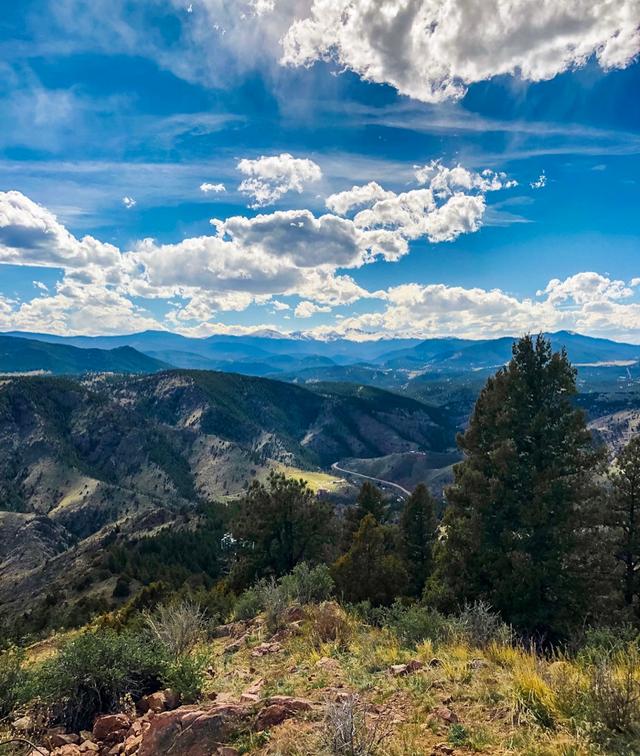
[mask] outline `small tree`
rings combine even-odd
[[[303,480],[293,480],[280,473],[271,472],[266,485],[256,481],[252,483],[240,503],[238,516],[232,526],[233,537],[239,543],[241,579],[249,583],[257,576],[272,575],[278,577],[291,571],[299,562],[306,561],[313,564],[321,559],[331,538],[333,512],[329,505],[318,500]]]
[[[432,569],[432,554],[436,531],[435,501],[425,485],[419,484],[407,501],[400,517],[400,536],[402,551],[409,579],[409,589],[413,595],[418,596],[422,594],[426,581]]]
[[[640,436],[633,437],[618,456],[616,464],[610,474],[612,485],[612,493],[610,507],[615,543],[615,557],[621,564],[623,569],[622,582],[622,589],[625,606],[640,613]]]
[[[401,561],[394,555],[389,547],[389,539],[385,527],[378,524],[372,514],[367,514],[361,522],[349,551],[337,560],[333,567],[333,574],[338,590],[350,602],[370,601],[373,605],[390,604],[396,596],[402,594],[407,585],[407,575]]]

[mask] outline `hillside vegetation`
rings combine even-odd
[[[183,754],[187,756],[255,754],[361,756],[413,754],[634,755],[640,752],[640,439],[635,435],[613,458],[595,443],[582,410],[576,406],[576,373],[564,351],[554,352],[546,338],[526,336],[514,345],[511,362],[486,381],[458,444],[461,454],[442,503],[421,483],[406,497],[388,498],[376,484],[365,480],[356,496],[318,496],[306,481],[283,473],[290,465],[254,477],[227,506],[205,500],[170,511],[147,510],[135,532],[122,520],[48,558],[40,570],[23,563],[6,584],[5,650],[0,654],[0,703],[9,754],[44,748],[53,756]],[[400,418],[409,426],[403,439],[423,431],[415,415],[435,423],[438,413],[376,390],[324,385],[281,394],[283,385],[247,378],[178,372],[105,384],[114,404],[168,432],[192,433],[203,425],[239,445],[259,433],[275,434],[283,454],[309,456],[310,426],[328,441],[348,416],[370,433],[372,416],[398,444]],[[68,420],[72,400],[49,403],[35,391],[32,407],[45,408],[57,439],[73,446],[75,423]],[[33,606],[16,599],[32,586],[17,574],[51,577],[64,561],[64,577]],[[88,388],[62,381],[63,397]],[[12,511],[6,516],[13,538],[20,531]],[[256,405],[257,390],[272,404],[266,409]],[[53,534],[42,528],[31,534],[44,541]],[[246,418],[245,434],[228,425]],[[18,404],[10,403],[8,416],[16,422]],[[329,409],[339,414],[327,428]],[[388,464],[403,462],[389,453]],[[277,404],[287,400],[291,414]]]

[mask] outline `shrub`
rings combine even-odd
[[[322,644],[331,642],[336,644],[341,648],[346,648],[352,636],[353,626],[344,610],[336,602],[326,602],[313,609],[310,617],[311,627],[311,639],[313,644],[318,647]]]
[[[634,645],[629,645],[621,650],[617,650],[602,658],[590,668],[587,696],[588,715],[591,720],[604,726],[611,731],[622,733],[632,733],[640,730],[640,654]]]
[[[19,702],[20,694],[21,689],[26,679],[26,673],[23,668],[24,654],[22,650],[14,647],[12,647],[4,651],[0,652],[0,720],[11,713]]]
[[[512,641],[513,635],[511,627],[505,623],[497,612],[493,611],[491,605],[483,601],[477,601],[472,604],[467,604],[459,614],[458,619],[460,630],[465,640],[469,645],[479,648],[486,648],[492,643],[508,645]]]
[[[381,752],[382,743],[389,735],[380,725],[381,720],[377,720],[373,726],[369,726],[366,721],[364,708],[356,697],[352,696],[343,701],[330,704],[327,708],[323,731],[323,737],[327,750],[335,756],[375,756]]]
[[[241,594],[236,602],[233,613],[234,619],[239,621],[252,619],[258,615],[263,609],[262,597],[259,589],[255,587],[246,590]]]
[[[285,614],[289,604],[288,596],[281,586],[273,580],[267,581],[263,581],[260,585],[261,602],[264,610],[267,628],[271,633],[275,633],[285,625]]]
[[[208,628],[208,622],[205,614],[198,604],[186,600],[176,604],[162,604],[152,613],[145,613],[146,623],[151,633],[167,650],[171,656],[175,658],[192,650],[198,642],[204,638]]]
[[[202,692],[206,677],[206,670],[210,662],[210,656],[206,653],[193,653],[183,655],[174,660],[168,667],[164,679],[165,684],[178,694],[183,703],[193,703],[198,699]]]
[[[92,727],[94,717],[101,713],[117,711],[120,700],[127,694],[136,699],[161,687],[168,671],[169,662],[164,648],[147,637],[126,633],[118,634],[110,629],[85,633],[65,643],[56,656],[43,662],[29,678],[30,699],[38,698],[50,705],[54,722],[75,731]]]
[[[405,605],[397,600],[391,607],[374,609],[369,612],[369,621],[381,627],[387,627],[393,631],[404,645],[415,646],[427,640],[431,641],[435,644],[444,643],[452,640],[459,635],[460,629],[456,620],[446,617],[434,609],[418,604]]]
[[[328,566],[322,564],[312,568],[306,563],[301,563],[294,568],[292,572],[281,579],[280,584],[287,595],[292,601],[302,604],[319,603],[328,599],[334,591],[334,583]]]

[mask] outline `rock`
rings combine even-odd
[[[215,753],[215,756],[240,756],[240,752],[237,749],[230,746],[220,746]]]
[[[256,702],[260,700],[260,696],[261,690],[265,683],[266,682],[264,678],[260,678],[252,683],[241,695],[240,700],[248,702]]]
[[[429,661],[428,666],[431,668],[435,668],[442,667],[443,663],[441,659],[434,657]]]
[[[421,661],[414,659],[405,664],[399,664],[390,666],[391,671],[394,676],[402,676],[413,673],[422,669],[424,665]]]
[[[40,746],[37,750],[35,749],[32,750],[27,753],[27,756],[50,756],[50,751],[44,747]]]
[[[212,634],[214,638],[232,637],[237,638],[243,635],[246,629],[245,623],[241,622],[233,622],[224,625],[220,625],[213,629]]]
[[[448,755],[454,754],[454,748],[449,745],[445,743],[440,743],[435,746],[431,756],[440,756],[441,754]]]
[[[254,648],[250,654],[255,657],[260,657],[271,654],[276,653],[282,650],[282,645],[278,642],[273,642],[269,643],[262,643]]]
[[[97,753],[100,750],[97,744],[90,740],[86,740],[81,743],[79,747],[81,752],[85,754]]]
[[[29,732],[33,730],[35,725],[33,720],[30,716],[26,715],[14,721],[12,724],[13,729],[17,732],[21,733],[25,733]]]
[[[158,713],[176,708],[178,704],[178,695],[170,689],[165,689],[148,695],[141,698],[137,705],[137,707],[141,713],[149,712]]]
[[[80,737],[75,734],[68,734],[61,728],[56,728],[47,732],[46,739],[51,747],[58,748],[67,745],[76,745],[80,743]]]
[[[323,670],[328,671],[339,671],[340,665],[338,661],[334,659],[327,657],[323,657],[316,662],[315,666]]]
[[[102,715],[95,720],[93,728],[93,738],[98,741],[104,741],[110,743],[123,741],[132,723],[131,719],[126,714],[120,713],[118,714]]]
[[[125,756],[129,756],[137,751],[142,741],[142,734],[129,736],[125,741],[124,746],[124,752]]]
[[[247,641],[246,635],[243,636],[227,645],[222,652],[225,654],[233,654],[239,651],[246,645]]]
[[[445,706],[439,706],[433,712],[436,717],[448,723],[457,723],[459,720],[458,716],[450,709]]]
[[[310,710],[312,705],[311,702],[305,699],[301,699],[284,696],[273,696],[267,700],[267,705],[259,713],[256,722],[256,726],[258,730],[263,730],[271,728],[296,715],[297,713]]]
[[[82,752],[79,746],[74,744],[67,744],[56,748],[51,751],[51,756],[82,756]]]
[[[169,753],[182,756],[210,756],[220,744],[228,740],[245,725],[251,713],[249,708],[237,705],[214,705],[207,708],[199,708],[195,706],[184,706],[169,712],[164,712],[153,716],[148,729],[143,735],[137,756],[158,756]]]
[[[93,736],[91,731],[85,730],[81,730],[79,734],[81,742],[82,741],[91,741]]]

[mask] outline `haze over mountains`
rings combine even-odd
[[[152,372],[168,367],[227,371],[299,381],[348,381],[393,386],[398,378],[406,382],[421,372],[447,373],[451,372],[493,370],[509,360],[514,337],[474,340],[453,338],[417,339],[395,339],[357,342],[343,339],[317,340],[300,335],[284,336],[275,331],[267,334],[240,336],[216,335],[206,338],[190,338],[165,331],[149,331],[121,336],[60,336],[47,334],[12,332],[0,336],[0,371],[48,370],[55,373],[76,373],[89,371]],[[616,374],[623,374],[640,361],[640,346],[561,331],[549,335],[554,349],[566,348],[572,362],[579,368],[616,368]],[[9,338],[20,339],[19,345],[10,343]]]

